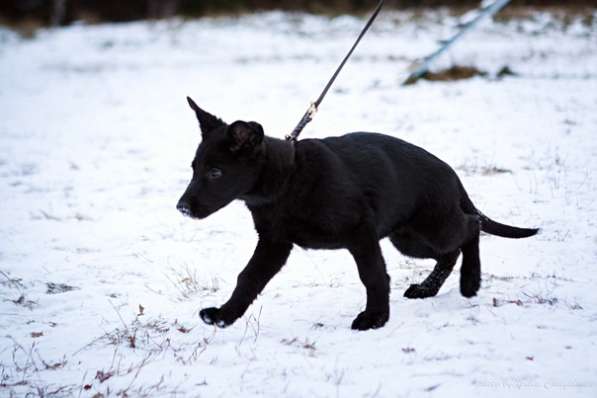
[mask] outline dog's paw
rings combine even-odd
[[[480,277],[461,277],[460,284],[460,291],[463,296],[469,298],[475,296],[478,291],[480,287],[481,281]]]
[[[352,323],[351,329],[358,330],[362,331],[371,329],[375,329],[383,327],[389,319],[389,312],[383,312],[363,311],[356,317]]]
[[[217,318],[217,315],[219,311],[219,309],[214,307],[209,307],[211,308],[207,308],[200,310],[199,315],[200,317],[205,323],[210,325],[215,323]]]
[[[225,328],[233,323],[235,319],[230,318],[232,317],[227,317],[225,313],[218,308],[211,307],[209,308],[202,309],[199,313],[200,318],[207,324],[211,325],[215,324],[217,326],[221,328]]]
[[[427,287],[421,284],[411,284],[409,288],[404,292],[404,297],[411,299],[419,299],[431,297],[435,296],[437,294],[437,290]]]

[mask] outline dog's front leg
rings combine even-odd
[[[383,327],[389,318],[389,303],[390,279],[386,271],[386,267],[377,238],[373,228],[360,228],[353,242],[348,248],[354,258],[358,268],[359,276],[366,289],[367,297],[366,309],[358,315],[354,320],[351,327],[357,330],[365,330]]]
[[[274,242],[266,239],[260,238],[256,248],[252,257],[245,268],[239,275],[237,280],[237,284],[229,300],[219,308],[214,307],[202,309],[199,314],[202,320],[208,324],[215,324],[220,327],[225,327],[231,324],[237,319],[242,316],[248,307],[261,292],[269,281],[281,268],[285,263],[289,255],[292,248],[292,243],[284,242]]]

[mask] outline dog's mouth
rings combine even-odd
[[[190,208],[185,207],[181,208],[182,207],[177,207],[177,208],[184,216],[188,217],[193,218],[193,214]]]
[[[191,205],[187,203],[178,203],[177,208],[178,211],[185,216],[194,219],[201,219],[205,218],[210,215],[214,211],[210,211],[208,208],[201,205]]]
[[[194,202],[179,201],[176,207],[184,216],[194,219],[203,219],[207,217],[221,209],[231,202],[231,200],[223,203],[215,204],[210,205],[212,206],[206,206],[200,203]]]

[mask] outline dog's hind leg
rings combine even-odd
[[[404,292],[404,296],[411,299],[432,297],[436,295],[452,271],[461,250],[457,250],[450,253],[442,255],[437,258],[437,262],[434,268],[424,281],[419,284],[411,284],[409,288]]]
[[[445,254],[439,254],[430,246],[421,239],[417,239],[413,234],[396,232],[390,235],[390,239],[393,245],[403,254],[410,257],[419,258],[434,258],[437,262],[433,270],[425,280],[419,284],[413,284],[404,292],[404,296],[411,299],[418,298],[425,298],[435,296],[452,271],[461,250],[455,250]]]
[[[386,267],[377,238],[373,228],[363,227],[356,233],[352,243],[347,247],[356,262],[360,278],[366,289],[367,301],[365,310],[356,317],[353,322],[351,328],[358,330],[365,330],[383,327],[389,318],[389,303],[390,279],[386,271]]]
[[[460,289],[462,296],[469,297],[475,296],[481,285],[481,273],[479,253],[479,242],[480,228],[479,217],[475,215],[470,215],[467,217],[468,225],[469,239],[463,244],[462,249],[463,256],[460,277]]]

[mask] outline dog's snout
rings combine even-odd
[[[184,201],[179,201],[176,207],[183,215],[187,216],[191,216],[191,209],[190,204]]]

